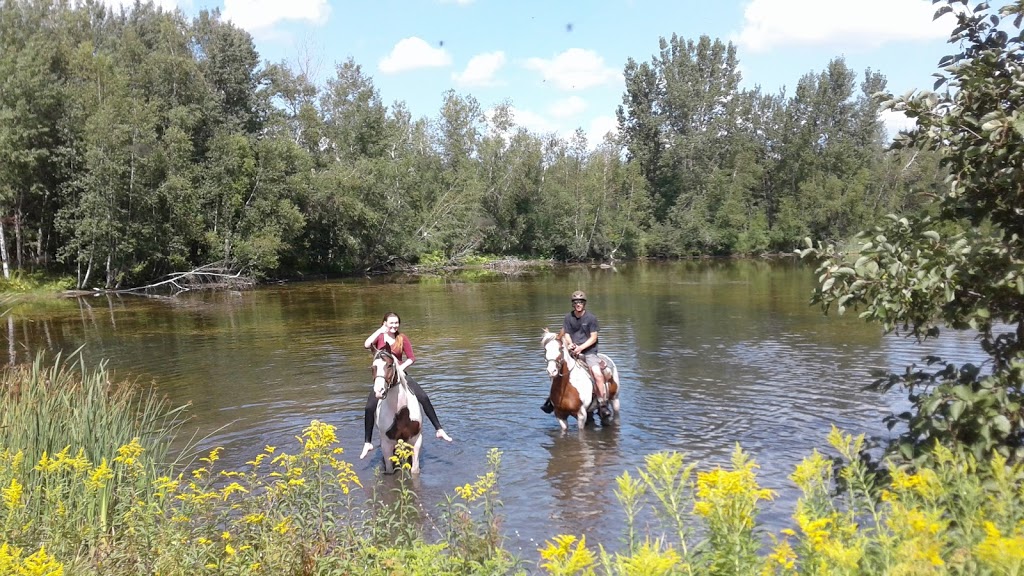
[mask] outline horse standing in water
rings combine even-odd
[[[568,416],[576,417],[579,430],[583,429],[590,414],[597,410],[598,406],[594,380],[587,365],[572,356],[562,343],[562,332],[552,333],[545,328],[542,343],[545,353],[548,375],[552,378],[549,397],[554,407],[554,414],[564,432],[568,429]],[[620,411],[620,404],[618,396],[618,372],[614,363],[607,355],[599,353],[609,395],[608,405],[612,412],[611,417],[602,420],[602,425],[608,425],[616,418]]]
[[[379,400],[376,411],[376,426],[380,435],[385,474],[395,473],[395,464],[392,460],[398,441],[404,441],[412,447],[411,473],[419,473],[419,455],[422,442],[422,412],[419,402],[406,383],[404,372],[399,369],[389,346],[385,347],[374,352],[371,370],[374,376],[373,391]]]

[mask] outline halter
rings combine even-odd
[[[396,357],[386,348],[378,349],[374,354],[370,372],[374,375],[374,388],[376,391],[377,381],[379,378],[383,383],[383,391],[381,398],[385,398],[392,387],[399,383],[397,365]],[[383,361],[383,366],[379,368],[377,364],[378,360]]]
[[[542,343],[545,353],[545,359],[549,365],[554,365],[548,370],[549,376],[553,377],[557,375],[561,367],[564,363],[564,355],[562,343],[557,334],[549,332],[545,334]],[[558,343],[558,352],[555,358],[548,358],[548,345],[553,341]]]

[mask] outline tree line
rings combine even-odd
[[[800,79],[792,95],[741,88],[737,48],[714,38],[663,38],[650,62],[627,61],[618,134],[593,144],[580,129],[570,137],[532,132],[516,124],[510,101],[487,113],[472,95],[447,91],[435,117],[415,118],[401,100],[386,106],[368,74],[352,58],[336,64],[332,76],[319,84],[302,65],[262,62],[249,34],[207,10],[190,19],[139,1],[128,10],[114,10],[94,0],[0,0],[0,255],[4,270],[40,270],[75,276],[79,288],[138,286],[172,272],[213,264],[259,277],[361,273],[426,261],[455,263],[479,254],[568,260],[744,255],[793,250],[802,237],[843,240],[879,214],[913,209],[941,188],[944,175],[933,152],[890,149],[872,94],[885,89],[885,77],[868,69],[860,78],[840,57]]]

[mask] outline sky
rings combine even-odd
[[[505,101],[512,106],[516,123],[538,133],[557,132],[565,137],[582,127],[593,146],[615,125],[615,112],[624,91],[622,72],[628,58],[648,63],[658,51],[660,38],[678,37],[695,40],[704,35],[736,45],[743,87],[791,94],[802,75],[824,71],[831,59],[842,56],[861,81],[867,67],[884,75],[892,93],[931,89],[939,59],[952,50],[946,42],[953,24],[952,15],[933,22],[935,7],[930,0],[311,0],[155,0],[164,9],[180,9],[190,18],[203,9],[220,9],[223,18],[250,32],[262,59],[311,71],[321,84],[334,74],[335,66],[351,57],[372,80],[384,103],[404,102],[414,117],[437,118],[446,90],[473,96],[485,111]],[[882,116],[890,132],[906,125],[906,118]],[[112,6],[131,5],[133,0],[102,0]]]

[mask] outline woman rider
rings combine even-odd
[[[396,313],[390,312],[385,315],[379,328],[367,337],[364,343],[364,348],[374,350],[383,348],[385,344],[389,346],[395,358],[399,363],[398,368],[403,372],[416,361],[411,342],[407,336],[400,333],[400,318]],[[410,377],[406,374],[406,380],[409,387],[414,393],[424,412],[436,430],[436,437],[451,442],[452,438],[442,428],[431,402],[420,386]],[[367,400],[364,413],[364,446],[359,459],[363,459],[374,448],[371,442],[375,419],[375,412],[379,401],[374,392],[371,391]]]

